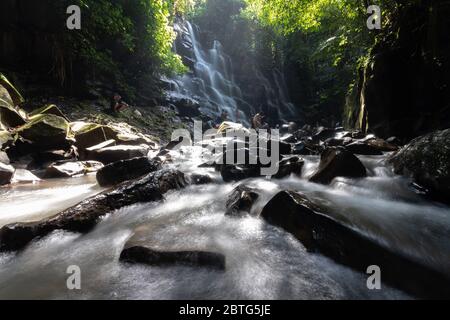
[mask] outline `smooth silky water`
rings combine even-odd
[[[228,195],[236,185],[222,182],[218,174],[210,169],[197,169],[201,159],[195,155],[194,148],[183,148],[173,166],[186,172],[209,173],[216,181],[209,185],[191,186],[183,190],[170,192],[163,203],[140,204],[121,209],[104,217],[93,231],[85,235],[58,231],[33,243],[19,254],[1,254],[0,259],[0,299],[22,298],[31,299],[297,299],[386,299],[409,298],[406,294],[384,286],[381,291],[369,291],[366,285],[367,275],[354,271],[318,254],[310,253],[291,235],[267,224],[259,218],[248,217],[240,219],[225,217],[225,204]],[[302,192],[327,209],[329,214],[387,246],[444,272],[450,271],[450,211],[448,207],[424,200],[411,189],[408,180],[393,175],[382,157],[360,157],[371,173],[369,178],[356,180],[337,178],[329,187],[310,183],[306,179],[318,165],[319,157],[307,157],[302,178],[292,177],[282,180],[250,179],[246,183],[265,190],[253,209],[257,214],[277,191],[288,189]],[[30,220],[49,215],[99,191],[90,178],[50,181],[46,186],[24,186],[2,189],[0,222]],[[226,271],[222,272],[193,267],[154,267],[119,263],[119,256],[126,242],[133,236],[143,243],[156,248],[207,250],[223,253],[226,257]],[[75,264],[81,268],[82,290],[70,291],[66,288],[67,267]]]

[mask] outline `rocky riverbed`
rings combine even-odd
[[[200,154],[212,145],[234,145],[242,142],[232,138],[216,137],[192,146],[177,147],[176,143],[163,143],[142,131],[125,124],[72,121],[55,105],[49,105],[30,113],[16,106],[18,101],[9,87],[2,84],[1,116],[2,126],[1,136],[0,199],[0,298],[72,298],[203,299],[345,299],[450,298],[450,210],[448,206],[449,166],[449,130],[436,132],[401,147],[395,138],[383,139],[352,130],[309,126],[284,128],[277,160],[277,173],[271,176],[261,176],[262,161],[251,164],[205,164]],[[66,289],[66,270],[73,264],[82,269],[82,291],[73,293]],[[372,265],[381,267],[383,285],[381,290],[368,290],[366,269]],[[229,122],[218,130],[224,133],[231,129],[248,130]],[[248,156],[251,148],[244,142],[240,151]],[[237,150],[228,148],[217,160]]]

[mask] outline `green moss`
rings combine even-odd
[[[34,142],[47,138],[53,139],[54,138],[60,138],[63,136],[66,138],[73,138],[73,134],[71,132],[69,124],[64,118],[57,116],[49,114],[42,114],[34,116],[27,124],[22,126],[15,130],[15,133],[24,138]]]
[[[54,115],[59,116],[66,119],[67,120],[66,116],[65,116],[59,108],[55,105],[51,105],[53,104],[49,105],[46,105],[29,113],[29,117],[32,118],[37,116],[41,114],[50,114]]]

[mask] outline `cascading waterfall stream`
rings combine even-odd
[[[177,31],[179,38],[174,48],[176,52],[184,57],[191,65],[191,72],[170,80],[171,86],[168,95],[173,98],[194,100],[199,103],[201,112],[215,119],[223,112],[227,112],[229,120],[249,125],[251,116],[264,109],[264,106],[255,106],[245,101],[242,91],[235,79],[232,59],[226,53],[221,43],[217,40],[213,41],[212,48],[208,50],[199,40],[199,28],[188,21],[183,21],[176,24],[175,30]],[[275,69],[271,82],[255,65],[254,72],[257,82],[264,88],[265,102],[271,110],[276,110],[277,118],[281,120],[295,117],[296,113],[295,107],[289,100],[283,73]]]

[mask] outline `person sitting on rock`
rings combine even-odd
[[[111,102],[111,111],[116,113],[119,112],[124,109],[129,107],[129,105],[123,101],[121,96],[119,94],[115,94],[113,97],[113,99]]]
[[[262,112],[260,112],[253,117],[252,122],[252,128],[257,130],[260,129],[266,129],[268,128],[268,124],[265,121],[265,114]]]

